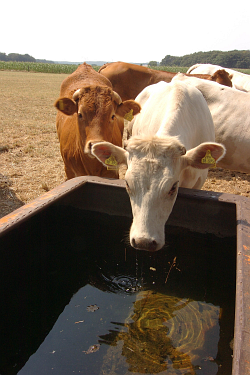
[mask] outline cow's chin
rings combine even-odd
[[[91,159],[95,159],[95,156],[93,155],[89,152],[87,154]]]
[[[91,153],[91,149],[93,144],[90,145],[92,146],[85,147],[84,152],[85,155],[92,159],[95,159],[95,156]]]

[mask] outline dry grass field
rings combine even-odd
[[[0,101],[1,105],[0,114],[0,217],[6,215],[22,205],[32,200],[63,182],[65,178],[64,167],[60,153],[55,124],[56,109],[52,106],[59,94],[60,84],[66,76],[65,74],[54,74],[8,71],[0,71]],[[224,192],[246,196],[250,196],[250,175],[215,168],[210,170],[208,178],[203,189],[220,192]]]
[[[0,71],[0,100],[1,104],[0,117],[0,203],[1,209],[0,215],[4,216],[21,205],[35,198],[58,185],[65,180],[64,168],[59,149],[59,145],[55,125],[56,109],[52,106],[59,94],[60,84],[67,75],[53,74],[6,71]]]

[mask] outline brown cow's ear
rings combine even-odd
[[[116,112],[117,115],[124,118],[127,114],[131,113],[134,116],[140,112],[141,108],[140,104],[133,100],[127,100],[120,104],[117,109]],[[131,117],[131,120],[129,119],[130,122],[132,119]]]
[[[75,114],[73,113],[77,112],[77,104],[72,100],[68,98],[60,98],[55,102],[54,106],[60,111],[64,113],[64,114],[69,116]]]

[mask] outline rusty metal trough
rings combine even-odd
[[[250,374],[250,241],[250,199],[229,194],[193,190],[180,188],[175,206],[167,224],[188,229],[200,233],[210,233],[220,237],[236,236],[237,242],[236,298],[233,359],[232,375]],[[125,189],[125,182],[120,180],[105,179],[87,176],[73,179],[68,181],[4,217],[0,221],[0,249],[2,253],[9,251],[8,242],[11,237],[15,237],[14,243],[19,243],[21,252],[22,228],[28,228],[38,215],[45,212],[49,208],[68,207],[126,217],[132,217],[129,199]]]

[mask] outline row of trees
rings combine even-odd
[[[15,53],[11,53],[7,55],[6,53],[1,53],[0,51],[0,61],[8,61],[25,62],[36,62],[36,59],[31,56],[27,54],[23,55]]]
[[[222,66],[226,68],[250,69],[250,50],[234,50],[232,51],[224,52],[220,51],[198,52],[180,57],[176,56],[166,55],[159,64],[162,66],[172,66],[189,67],[197,63],[208,63]],[[0,61],[30,62],[50,63],[54,63],[53,61],[41,60],[36,59],[28,54],[23,55],[15,53],[6,54],[0,52]],[[156,66],[158,62],[152,61],[148,64],[151,66]]]
[[[226,52],[219,51],[199,52],[187,55],[180,57],[168,55],[165,56],[160,63],[161,66],[182,66],[189,67],[197,63],[202,63],[200,64],[208,63],[222,66],[226,68],[230,68],[249,69],[250,67],[250,50],[235,50]]]
[[[4,61],[23,62],[29,62],[50,63],[54,63],[53,61],[41,60],[36,59],[28,54],[24,54],[24,55],[16,53],[12,53],[8,54],[0,52],[0,61]]]

